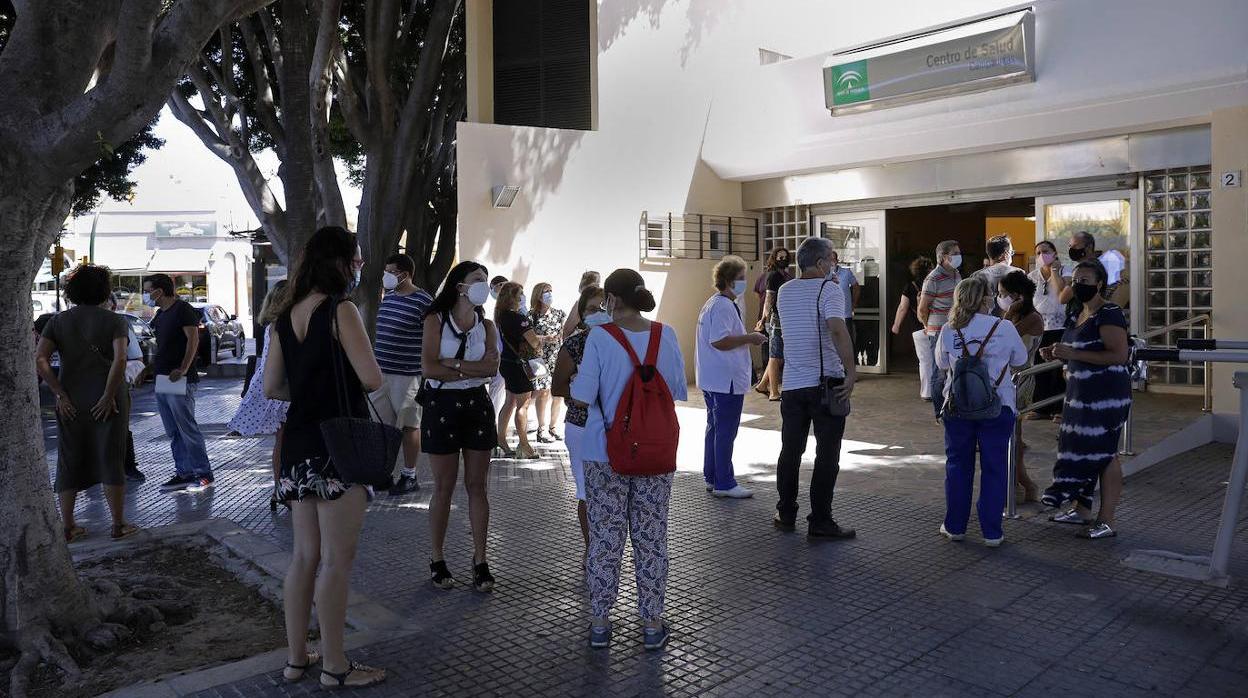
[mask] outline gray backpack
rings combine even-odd
[[[987,344],[1003,320],[999,318],[984,338],[977,352],[973,355],[969,353],[967,341],[960,330],[954,330],[962,344],[962,353],[952,367],[950,379],[950,395],[944,406],[944,415],[964,420],[988,420],[996,418],[1001,413],[1002,405],[997,389],[1008,370],[1008,363],[994,382],[991,378],[986,363],[982,357]]]

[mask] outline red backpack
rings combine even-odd
[[[613,470],[621,475],[634,476],[652,476],[675,472],[679,436],[679,426],[670,389],[657,369],[657,358],[662,336],[663,324],[652,322],[645,363],[640,362],[633,348],[621,329],[612,323],[601,326],[625,349],[634,366],[634,371],[620,398],[614,419],[606,433],[608,460]]]

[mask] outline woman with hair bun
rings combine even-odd
[[[670,327],[660,326],[657,336],[652,330],[652,323],[640,314],[654,310],[656,302],[638,271],[619,268],[608,277],[604,285],[606,309],[612,324],[591,330],[571,393],[572,398],[587,406],[587,419],[582,444],[590,535],[586,568],[591,606],[590,647],[608,648],[611,636],[609,613],[617,598],[625,535],[631,538],[638,593],[638,609],[644,624],[642,642],[647,651],[665,647],[670,631],[662,619],[668,566],[667,521],[673,473],[633,477],[614,472],[607,453],[608,414],[613,421],[622,395],[637,369],[623,343],[625,339],[636,357],[646,357],[654,335],[660,341],[654,366],[675,400],[687,399],[685,368],[676,334]],[[612,336],[611,325],[620,330],[623,340]]]

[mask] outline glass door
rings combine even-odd
[[[1036,201],[1036,241],[1049,240],[1055,245],[1066,274],[1070,274],[1075,264],[1067,257],[1072,238],[1076,232],[1086,232],[1093,236],[1099,257],[1108,274],[1112,298],[1122,307],[1132,326],[1132,332],[1140,332],[1138,318],[1133,318],[1133,306],[1138,306],[1136,297],[1142,292],[1138,284],[1132,288],[1131,278],[1140,279],[1143,259],[1136,251],[1140,249],[1139,226],[1137,222],[1138,191],[1118,191],[1066,196],[1038,197]],[[1034,267],[1034,251],[1029,251],[1029,267]]]
[[[814,217],[815,230],[819,236],[832,240],[842,266],[851,270],[858,285],[857,301],[852,304],[852,318],[848,321],[859,371],[866,373],[887,373],[886,324],[884,319],[882,290],[886,288],[884,247],[884,211],[869,211],[864,213],[820,215]]]

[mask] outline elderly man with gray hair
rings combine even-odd
[[[959,243],[955,240],[945,240],[936,246],[937,265],[923,283],[917,314],[919,320],[924,323],[929,340],[930,361],[934,365],[936,343],[941,329],[946,323],[953,304],[955,287],[961,279],[959,268],[963,262]],[[945,375],[943,371],[933,371],[930,393],[936,418],[940,418],[944,404],[943,392]]]
[[[854,351],[845,319],[845,296],[835,281],[836,255],[831,241],[813,236],[802,243],[796,254],[800,276],[781,286],[776,302],[786,347],[781,399],[782,445],[777,468],[778,505],[774,520],[776,528],[792,532],[796,525],[799,466],[812,425],[816,442],[815,464],[810,489],[811,512],[807,515],[809,539],[845,539],[854,537],[855,530],[840,527],[832,517],[831,506],[839,468],[839,453],[855,377]]]

